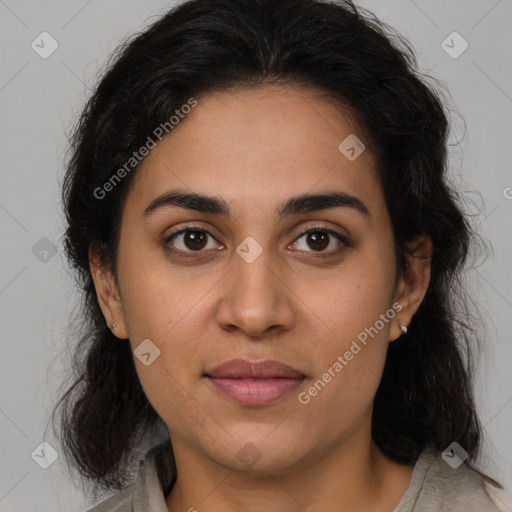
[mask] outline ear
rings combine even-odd
[[[128,337],[125,325],[123,311],[119,293],[113,276],[110,268],[106,266],[96,251],[89,249],[89,259],[90,269],[95,288],[98,301],[108,327],[115,323],[115,329],[112,329],[112,333],[117,337],[121,339],[127,339]]]
[[[409,326],[413,316],[421,304],[429,286],[431,273],[432,245],[430,238],[426,235],[419,235],[408,245],[413,252],[407,257],[405,270],[397,285],[395,296],[393,303],[398,302],[403,307],[396,316],[390,331],[390,341],[394,341],[402,335],[400,325]]]

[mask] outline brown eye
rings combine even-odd
[[[317,250],[322,250],[326,248],[329,244],[329,235],[324,232],[319,232],[318,231],[314,232],[308,233],[306,239],[309,246],[316,251]]]
[[[189,231],[184,232],[183,244],[184,243],[186,247],[192,250],[196,250],[204,248],[206,244],[206,237],[204,233],[200,231]]]
[[[168,246],[172,246],[169,248],[175,252],[203,252],[202,249],[210,249],[218,246],[213,242],[208,247],[209,237],[214,242],[214,238],[206,230],[198,229],[192,229],[188,228],[177,232],[168,237],[164,243]]]
[[[346,237],[332,230],[318,227],[319,228],[311,228],[303,231],[293,244],[295,248],[305,252],[310,252],[325,253],[326,256],[342,251],[346,247],[351,247],[352,245]]]

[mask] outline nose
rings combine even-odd
[[[268,250],[264,250],[257,259],[249,263],[237,254],[233,254],[233,265],[223,289],[217,313],[217,320],[220,327],[229,331],[241,330],[247,337],[262,339],[269,333],[275,334],[291,329],[295,320],[294,295],[289,283],[285,280],[291,270],[285,271],[283,262],[277,261]]]

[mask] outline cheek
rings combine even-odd
[[[379,319],[381,315],[386,313],[390,307],[390,301],[394,276],[391,264],[384,260],[355,255],[352,259],[341,266],[329,276],[320,280],[306,278],[294,284],[294,290],[301,299],[317,318],[316,322],[324,326],[324,330],[327,334],[327,347],[338,349],[344,345],[375,324]],[[378,327],[380,336],[387,339],[390,323],[386,322],[382,326],[380,321]],[[389,320],[393,318],[395,312],[391,311],[388,316],[392,315]]]
[[[209,283],[214,281],[212,277],[206,277],[199,282],[192,278],[193,271],[184,270],[170,264],[162,250],[146,248],[127,243],[125,247],[121,246],[118,267],[124,316],[129,336],[134,339],[153,338],[163,344],[169,336],[177,336],[188,327],[187,323],[207,291]]]
[[[160,357],[155,360],[152,365],[147,367],[136,362],[137,373],[142,387],[147,398],[156,412],[170,429],[186,438],[192,433],[202,429],[204,435],[208,430],[207,426],[209,417],[207,404],[203,404],[199,397],[195,395],[195,388],[186,380],[187,376],[184,372],[180,373],[180,369],[187,368],[187,362],[180,358],[176,358],[163,351]]]
[[[334,438],[342,431],[348,433],[362,425],[372,410],[374,398],[379,385],[386,357],[388,342],[389,323],[379,319],[380,310],[376,307],[377,315],[366,314],[355,319],[350,317],[350,313],[342,314],[334,328],[335,335],[324,339],[315,347],[316,365],[320,371],[310,381],[309,386],[305,389],[300,401],[305,408],[310,408],[314,413],[317,423],[320,417],[326,419],[321,421],[326,440]]]
[[[196,286],[189,286],[185,283],[176,283],[172,281],[147,275],[145,279],[137,278],[133,280],[131,292],[127,291],[123,304],[123,310],[129,337],[134,348],[144,339],[149,339],[159,348],[161,361],[165,363],[165,367],[175,374],[184,373],[185,369],[189,373],[193,371],[198,363],[198,355],[200,346],[204,338],[202,334],[206,329],[211,313],[205,293],[210,287]]]
[[[199,416],[194,421],[202,422],[201,413],[191,406],[191,395],[197,380],[204,370],[203,363],[199,356],[204,339],[201,333],[205,331],[210,312],[206,311],[207,303],[203,287],[188,286],[171,275],[162,276],[163,269],[153,266],[149,268],[139,265],[137,269],[124,265],[125,278],[131,276],[124,288],[123,307],[125,321],[138,376],[148,400],[166,423],[173,423],[186,411],[190,414]],[[149,351],[158,354],[147,367],[137,356],[146,340],[150,340]]]
[[[323,329],[323,335],[316,340],[314,353],[319,371],[306,391],[305,401],[310,399],[310,406],[319,410],[319,416],[336,419],[332,424],[339,426],[350,418],[350,422],[362,417],[371,407],[379,384],[386,356],[389,340],[389,330],[397,310],[390,305],[390,292],[394,276],[389,270],[390,266],[384,261],[370,258],[365,262],[362,257],[356,265],[347,266],[346,271],[340,272],[335,281],[331,280],[322,287],[314,288],[308,299],[308,303],[314,310],[315,316],[322,320],[316,323]]]
[[[127,301],[126,316],[128,320],[130,341],[134,355],[134,360],[139,380],[149,401],[166,424],[183,430],[182,435],[188,435],[187,430],[192,425],[196,427],[205,423],[205,411],[200,401],[194,396],[199,379],[205,369],[200,355],[205,341],[205,324],[211,312],[206,311],[207,303],[197,289],[194,293],[183,292],[177,295],[171,287],[157,288],[162,283],[143,280],[135,293]],[[137,356],[137,348],[142,340],[150,339],[158,351],[158,356],[147,367]]]

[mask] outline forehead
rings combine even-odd
[[[139,167],[132,189],[130,202],[137,201],[139,208],[145,208],[153,199],[167,190],[178,188],[201,193],[215,194],[233,205],[234,212],[245,205],[264,208],[280,203],[287,197],[332,189],[360,197],[372,209],[382,208],[384,204],[375,167],[374,155],[366,149],[353,161],[340,148],[340,144],[355,137],[364,142],[365,136],[343,106],[319,97],[318,91],[292,86],[265,85],[261,87],[215,92],[196,98],[198,104],[151,151]]]

